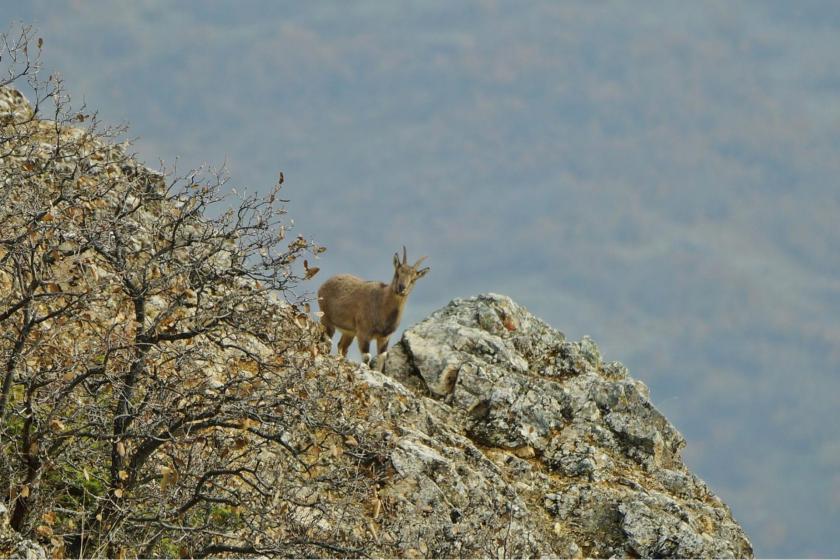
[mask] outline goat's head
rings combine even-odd
[[[401,261],[398,252],[394,256],[394,265],[395,271],[392,286],[396,294],[403,297],[407,296],[413,287],[415,282],[429,271],[429,267],[418,269],[419,266],[426,257],[422,257],[411,266],[407,262],[406,248],[403,245],[403,255]]]

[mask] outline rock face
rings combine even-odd
[[[15,88],[4,86],[0,86],[0,124],[4,124],[10,122],[20,123],[32,119],[34,115],[33,109],[30,103],[22,93]]]
[[[388,504],[390,532],[402,535],[405,546],[388,547],[391,553],[439,556],[474,555],[495,556],[752,557],[752,545],[725,505],[701,480],[687,470],[679,455],[685,439],[649,401],[647,388],[617,362],[603,362],[596,344],[589,338],[572,342],[505,296],[490,294],[453,302],[407,331],[382,364],[383,373],[400,384],[362,366],[359,371],[384,408],[384,419],[400,424],[391,456],[394,472],[379,493]],[[387,401],[403,403],[397,415]]]
[[[47,555],[44,549],[40,544],[24,538],[19,534],[9,528],[8,510],[4,504],[0,501],[0,558],[18,558],[29,560],[46,559]]]

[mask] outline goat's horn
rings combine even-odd
[[[407,259],[406,248],[407,247],[403,246],[403,258],[402,260],[403,264],[407,264]]]
[[[428,257],[426,256],[422,256],[413,266],[413,268],[417,269],[420,264]]]

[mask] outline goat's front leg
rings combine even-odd
[[[388,346],[389,339],[386,335],[386,337],[377,337],[377,356],[374,362],[373,370],[383,371],[385,357]]]
[[[357,333],[358,340],[358,344],[360,351],[362,355],[362,363],[369,364],[371,359],[370,350],[370,338]]]

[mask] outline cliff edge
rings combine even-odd
[[[588,338],[573,343],[506,296],[487,294],[455,300],[406,332],[384,361],[384,374],[401,382],[393,391],[411,390],[416,399],[417,413],[403,415],[398,442],[391,458],[397,473],[383,493],[400,497],[402,530],[426,535],[432,556],[455,556],[464,552],[511,556],[547,555],[573,557],[752,557],[751,544],[725,504],[698,478],[686,469],[678,454],[686,441],[650,402],[647,387],[617,362],[603,362],[596,344]],[[377,386],[378,374],[361,370]]]

